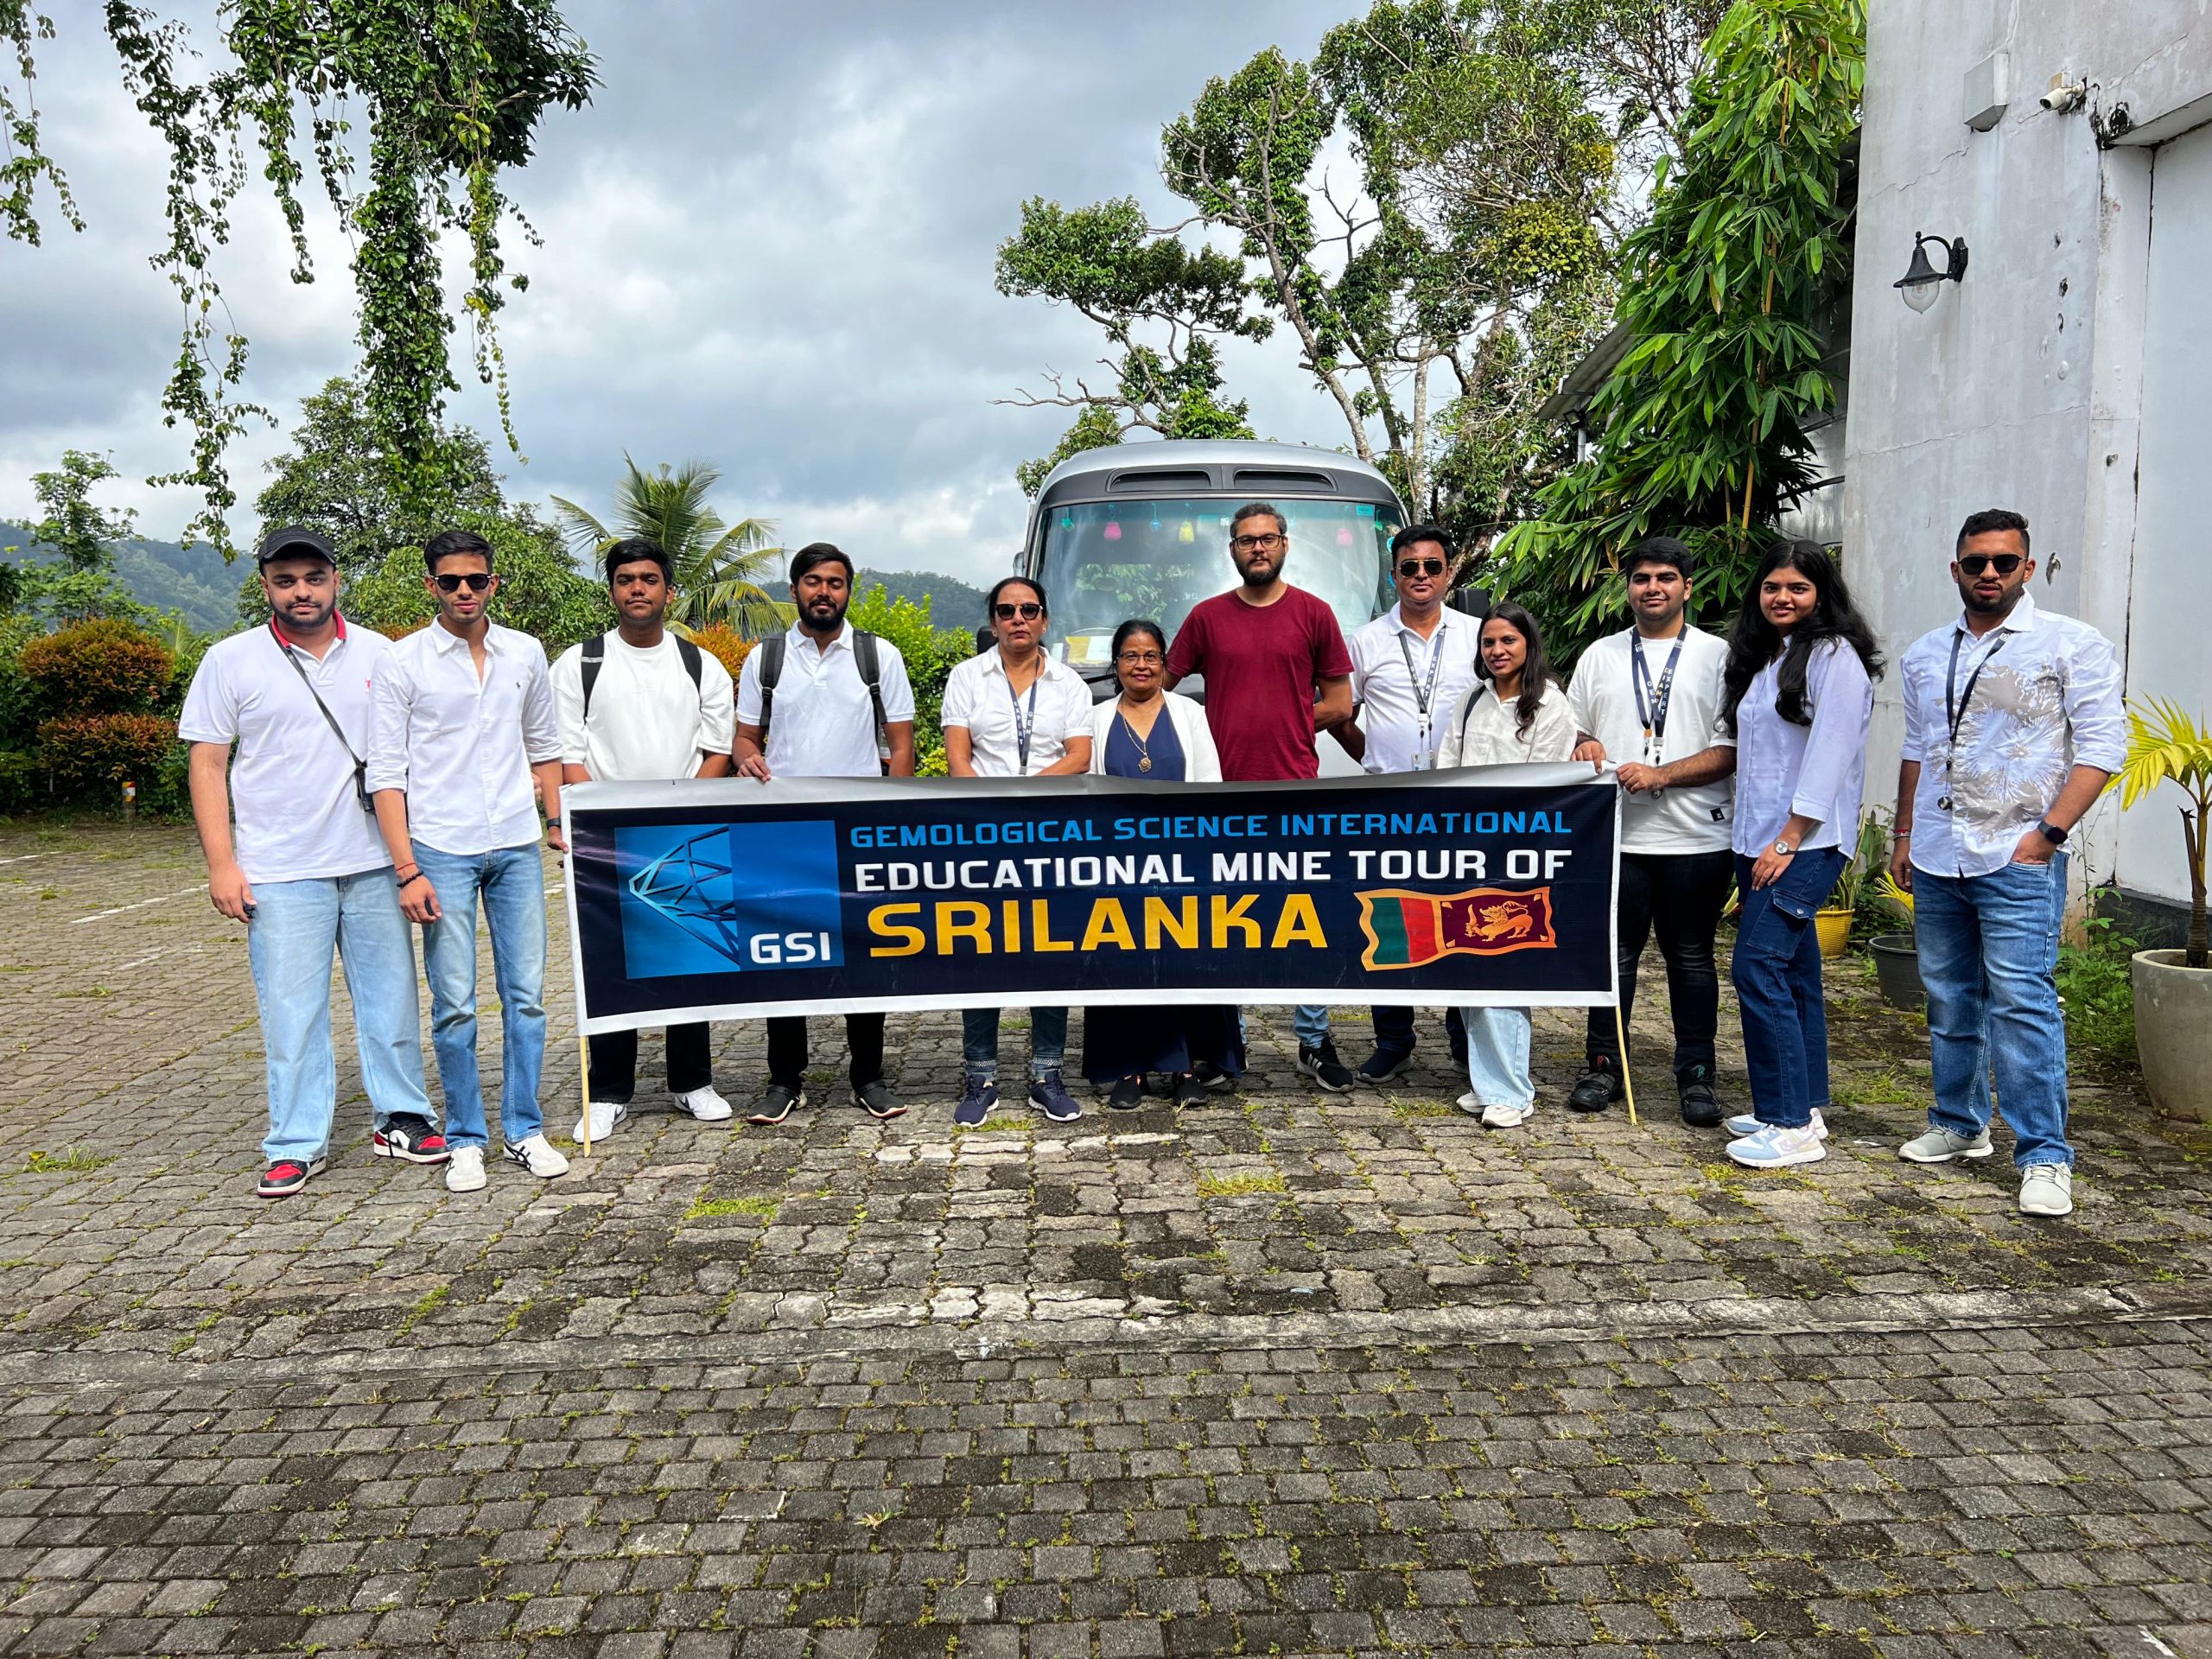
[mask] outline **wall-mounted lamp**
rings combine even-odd
[[[1926,313],[1940,297],[1943,281],[1962,281],[1967,265],[1968,250],[1963,239],[1918,233],[1907,272],[1892,285],[1899,290],[1905,302],[1915,313]],[[1935,268],[1925,251],[1926,245],[1932,243],[1946,249],[1946,265],[1941,270]]]

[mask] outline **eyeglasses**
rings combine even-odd
[[[1273,550],[1284,545],[1285,537],[1277,533],[1235,537],[1230,543],[1234,550],[1246,552]]]
[[[1396,565],[1396,573],[1401,578],[1412,579],[1423,576],[1436,577],[1444,574],[1447,567],[1445,560],[1435,558],[1406,559]]]
[[[2024,556],[2007,553],[1996,555],[1970,555],[1959,556],[1955,561],[1961,572],[1969,576],[1978,576],[1993,566],[1999,576],[2008,576],[2015,573],[2024,561]]]
[[[1123,652],[1116,659],[1121,664],[1128,666],[1149,665],[1160,665],[1165,661],[1163,657],[1159,652]]]
[[[494,579],[491,573],[437,574],[432,579],[442,592],[451,594],[465,585],[472,593],[481,594],[491,587]]]
[[[1044,606],[1035,602],[1015,603],[1012,602],[1001,602],[994,607],[994,613],[999,620],[1010,620],[1018,616],[1025,620],[1033,620],[1044,615]]]

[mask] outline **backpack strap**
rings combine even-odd
[[[703,694],[703,672],[701,650],[694,641],[678,635],[676,639],[680,658],[696,692]]]
[[[773,697],[785,660],[787,638],[779,632],[762,639],[757,647],[760,664],[759,680],[761,695],[761,711],[760,725],[761,747],[765,754],[772,711]]]
[[[588,726],[592,696],[605,662],[605,637],[602,633],[582,643],[580,659],[582,702],[582,721]]]
[[[856,628],[853,632],[853,643],[856,665],[870,696],[880,751],[888,753],[887,726],[880,688],[880,670],[878,637],[868,632]]]

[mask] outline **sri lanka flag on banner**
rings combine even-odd
[[[1370,970],[1421,967],[1450,954],[1497,955],[1529,949],[1556,949],[1549,887],[1526,890],[1481,888],[1447,896],[1394,889],[1360,893],[1361,925],[1369,942],[1362,964]]]

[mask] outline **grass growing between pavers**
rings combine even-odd
[[[756,1195],[753,1196],[709,1198],[703,1197],[695,1201],[686,1211],[686,1219],[739,1215],[753,1217],[772,1222],[781,1207],[782,1200],[773,1196]]]
[[[1264,1193],[1285,1193],[1287,1190],[1285,1178],[1280,1173],[1270,1172],[1199,1177],[1196,1190],[1201,1198],[1228,1198]]]
[[[30,1151],[24,1159],[20,1173],[45,1175],[93,1172],[114,1163],[113,1155],[97,1154],[82,1146],[74,1146],[56,1151],[41,1149]]]

